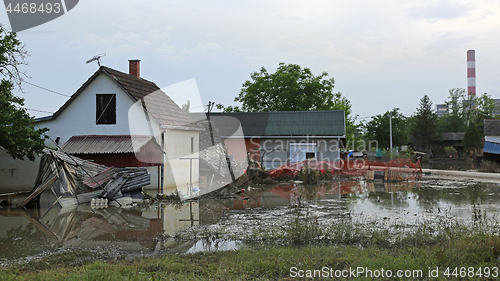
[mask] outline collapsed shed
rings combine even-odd
[[[145,186],[151,183],[150,176],[145,168],[121,168],[109,167],[69,155],[65,153],[44,148],[35,185],[30,195],[16,207],[20,208],[24,207],[34,199],[39,200],[39,195],[48,188],[50,187],[56,199],[54,206],[57,202],[63,207],[81,204],[85,204],[91,202],[92,198],[106,198],[109,200],[114,200],[128,195],[127,193],[140,190]]]

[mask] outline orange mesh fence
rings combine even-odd
[[[396,159],[388,162],[378,161],[373,161],[362,159],[343,159],[336,161],[324,161],[308,160],[296,163],[291,163],[272,170],[269,173],[272,178],[287,177],[294,177],[298,175],[296,174],[307,167],[318,171],[324,175],[325,173],[330,172],[334,175],[365,175],[368,170],[384,171],[389,170],[394,170],[403,173],[422,173],[420,160],[414,163],[408,159]]]

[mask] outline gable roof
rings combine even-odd
[[[442,140],[445,141],[462,141],[464,138],[465,132],[450,132],[448,133],[442,133]]]
[[[498,119],[484,119],[484,135],[487,136],[500,136],[500,120]]]
[[[260,137],[283,136],[336,136],[344,137],[346,133],[345,130],[345,115],[343,110],[327,110],[323,111],[293,111],[271,112],[253,112],[231,113],[211,113],[210,118],[217,126],[221,136],[226,137],[233,136],[239,126],[235,120],[238,120],[241,125],[245,137]]]
[[[120,86],[135,101],[142,101],[143,108],[161,125],[175,129],[201,129],[193,121],[185,111],[184,111],[153,82],[104,66],[101,66],[61,107],[50,117],[45,117],[37,119],[37,121],[43,121],[57,118],[92,82],[97,77],[101,74],[108,76]]]

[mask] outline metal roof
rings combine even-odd
[[[295,136],[345,136],[345,114],[343,110],[329,110],[327,111],[293,111],[271,112],[255,112],[233,113],[211,113],[211,119],[217,126],[221,136],[232,136],[241,124],[245,138],[246,137]],[[235,124],[234,118],[240,121],[240,124]]]
[[[500,154],[500,144],[492,142],[485,141],[484,146],[483,153],[489,153],[496,154]]]
[[[500,136],[500,120],[496,119],[485,119],[484,122],[484,135],[487,136]]]
[[[153,146],[157,147],[158,151],[162,151],[153,136],[133,135],[84,135],[80,136],[73,136],[62,146],[62,150],[70,154],[108,154],[131,153],[137,152],[150,142],[154,142]]]
[[[453,132],[451,133],[442,133],[442,140],[445,141],[462,141],[464,138],[465,132]]]

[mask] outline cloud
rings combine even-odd
[[[468,3],[458,4],[447,0],[443,0],[438,2],[434,1],[431,5],[421,7],[420,5],[407,10],[408,16],[419,19],[425,19],[433,21],[440,20],[446,20],[459,18],[467,16],[472,12],[473,7],[473,3]]]

